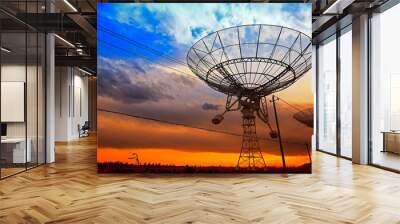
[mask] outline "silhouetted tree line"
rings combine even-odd
[[[187,165],[183,166],[169,165],[162,165],[159,163],[144,163],[140,165],[118,162],[108,162],[104,163],[98,163],[98,172],[101,173],[280,173],[284,172],[291,173],[311,173],[311,162],[298,167],[289,167],[285,170],[280,167],[272,167],[251,169],[246,168],[242,168],[218,166],[191,166]]]

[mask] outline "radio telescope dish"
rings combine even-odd
[[[227,28],[214,32],[202,38],[191,47],[187,55],[187,63],[192,72],[214,89],[227,95],[226,109],[222,114],[218,114],[212,121],[215,125],[221,123],[225,112],[241,110],[243,121],[243,135],[242,148],[237,165],[238,169],[243,164],[251,168],[266,167],[259,145],[256,133],[255,114],[268,125],[271,137],[277,137],[276,132],[272,128],[268,120],[268,113],[266,96],[284,89],[290,86],[307,72],[311,67],[312,50],[310,37],[299,31],[281,26],[261,24],[244,25]]]
[[[314,125],[313,120],[313,108],[308,108],[294,114],[293,117],[295,119],[301,123],[307,126],[308,127],[313,128]]]
[[[219,91],[230,95],[241,96],[265,96],[284,89],[292,84],[311,68],[311,59],[312,53],[311,38],[303,33],[290,28],[272,25],[257,24],[255,25],[245,25],[223,29],[212,33],[204,37],[195,43],[190,49],[187,55],[187,62],[189,67],[199,78],[203,80],[211,87]]]

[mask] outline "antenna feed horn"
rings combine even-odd
[[[224,118],[222,114],[218,114],[212,119],[212,123],[216,125],[220,124],[223,120]]]

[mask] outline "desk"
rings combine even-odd
[[[2,156],[4,159],[3,154],[12,154],[12,156],[10,155],[8,159],[6,157],[6,161],[12,163],[20,163],[31,162],[31,145],[32,143],[30,138],[27,139],[27,150],[25,150],[25,138],[4,138],[6,139],[1,139],[2,151]],[[12,147],[10,150],[10,146]]]
[[[383,135],[383,148],[382,152],[390,152],[398,154],[400,154],[400,132],[396,131],[385,131],[380,133],[384,134]]]

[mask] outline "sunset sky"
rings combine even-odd
[[[186,55],[193,43],[209,33],[223,28],[246,24],[267,24],[280,25],[301,31],[307,35],[311,35],[311,4],[305,4],[196,4],[104,4],[98,4],[98,108],[142,116],[204,128],[231,132],[241,134],[241,114],[237,112],[229,112],[221,124],[213,125],[210,120],[218,113],[223,112],[226,96],[212,89],[194,75],[186,65]],[[181,165],[212,166],[236,166],[241,146],[241,137],[123,116],[104,112],[98,112],[98,162],[116,161],[129,162],[128,158],[133,152],[139,155],[140,162]],[[305,144],[310,144],[312,129],[293,119],[294,109],[279,101],[277,105],[288,166],[296,166],[309,162]],[[304,109],[313,107],[312,84],[311,75],[309,71],[301,79],[292,86],[276,94],[300,109]],[[269,140],[268,131],[265,124],[257,120],[257,129],[264,158],[268,166],[281,166],[280,154],[277,142]],[[160,56],[160,51],[177,60],[170,60]],[[147,46],[158,50],[143,49]]]

